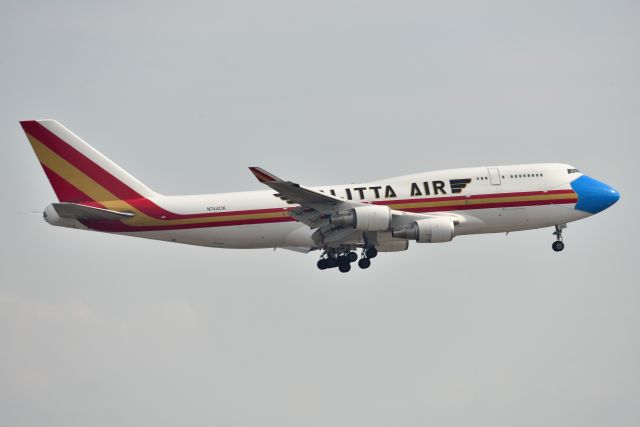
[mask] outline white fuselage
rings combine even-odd
[[[412,201],[419,201],[425,206],[412,210],[433,215],[454,214],[462,219],[456,227],[455,235],[503,232],[533,229],[567,223],[587,217],[590,213],[575,209],[575,201],[560,203],[536,204],[536,197],[543,198],[545,193],[561,190],[571,190],[570,182],[581,176],[572,166],[564,164],[526,164],[494,167],[481,167],[445,170],[408,175],[359,184],[312,187],[317,190],[340,197],[368,203],[387,204],[398,210],[404,210],[402,206],[412,206]],[[225,248],[273,248],[277,247],[310,248],[315,246],[311,236],[314,230],[292,219],[289,221],[245,224],[183,229],[117,232],[122,234],[194,245]],[[273,190],[188,196],[159,196],[151,200],[168,211],[184,215],[191,215],[211,212],[228,213],[281,209],[284,213],[293,206],[279,199]],[[468,180],[472,180],[458,193],[453,193],[451,180]],[[527,202],[513,202],[520,194],[529,194]],[[470,202],[479,198],[482,202],[476,207]],[[504,195],[514,194],[513,199]],[[502,199],[492,199],[493,195]]]

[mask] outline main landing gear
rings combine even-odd
[[[317,267],[321,270],[337,267],[339,271],[345,273],[351,271],[351,263],[358,261],[358,265],[362,269],[366,269],[370,267],[371,263],[370,259],[375,258],[378,252],[375,247],[371,246],[363,250],[361,258],[358,260],[358,256],[356,252],[348,250],[338,255],[335,250],[328,250],[324,253],[322,258],[317,263]]]
[[[373,246],[371,246],[363,250],[362,256],[360,260],[358,262],[359,267],[362,269],[366,269],[370,267],[371,263],[371,259],[376,257],[378,253],[377,249]]]
[[[556,236],[556,241],[552,243],[552,248],[555,252],[559,252],[563,250],[564,249],[564,245],[563,241],[562,232],[563,229],[567,228],[566,224],[563,224],[559,225],[555,225],[555,229],[556,231],[552,234]]]

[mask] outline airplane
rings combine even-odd
[[[408,250],[409,243],[444,243],[462,235],[509,232],[554,226],[552,249],[557,252],[564,250],[563,233],[567,223],[585,218],[607,209],[619,200],[620,194],[611,186],[585,175],[571,165],[559,163],[543,163],[451,169],[395,177],[357,184],[310,187],[283,179],[259,167],[249,167],[259,182],[267,186],[268,190],[199,195],[167,196],[156,193],[55,120],[21,120],[21,125],[58,199],[43,211],[44,220],[51,225],[217,248],[284,248],[304,253],[319,251],[318,268],[322,270],[335,268],[346,274],[355,261],[361,269],[369,268],[377,253]]]

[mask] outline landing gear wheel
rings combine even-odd
[[[370,267],[371,263],[370,259],[366,258],[361,258],[358,262],[358,266],[362,269],[366,269]]]
[[[328,268],[328,260],[324,258],[321,258],[317,263],[317,265],[318,269],[323,270],[327,268]]]
[[[340,264],[339,267],[338,266],[340,272],[345,273],[350,271],[351,267],[352,266],[348,263],[343,263],[345,264]]]
[[[367,248],[365,252],[367,258],[374,258],[377,256],[378,252],[376,248],[372,246],[368,248]]]
[[[328,258],[327,260],[326,258],[326,268],[334,268],[338,266],[338,263],[336,259],[332,258]]]
[[[561,224],[559,225],[555,225],[555,232],[552,234],[556,236],[556,240],[557,241],[552,244],[552,248],[555,252],[559,252],[563,250],[564,248],[563,238],[562,234],[563,230],[567,227],[566,224]]]
[[[350,263],[355,262],[358,258],[356,252],[349,252],[347,256]]]
[[[340,265],[349,264],[349,258],[345,255],[341,255],[337,257],[337,262],[340,267]]]

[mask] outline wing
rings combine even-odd
[[[290,181],[286,181],[258,167],[249,167],[251,171],[260,182],[277,191],[276,196],[289,203],[299,205],[289,210],[289,214],[298,221],[307,225],[311,228],[317,230],[312,237],[319,246],[323,246],[327,244],[339,245],[347,241],[360,240],[362,233],[352,229],[335,229],[330,225],[329,217],[333,214],[359,206],[366,206],[366,204],[344,199],[340,197],[330,195],[301,185]]]
[[[314,209],[324,213],[334,213],[336,207],[347,208],[364,205],[361,203],[350,201],[315,190],[290,181],[283,180],[267,172],[263,169],[256,167],[249,167],[251,171],[260,182],[270,187],[278,192],[277,196],[284,200]]]
[[[368,242],[381,246],[393,247],[401,242],[404,246],[402,250],[406,249],[407,240],[391,237],[391,230],[366,232],[349,227],[334,227],[329,220],[330,216],[334,214],[344,212],[356,207],[371,206],[370,204],[347,200],[312,189],[293,182],[284,180],[258,167],[249,167],[251,171],[260,182],[277,191],[276,196],[292,204],[299,205],[290,209],[288,213],[298,221],[307,225],[313,229],[317,229],[312,236],[315,243],[320,247],[330,246],[335,247],[347,245],[356,246],[362,246]],[[454,223],[458,224],[462,218],[443,212],[434,215],[430,215],[392,210],[391,228],[404,226],[414,221],[439,216],[453,216]]]
[[[358,206],[364,206],[365,204],[347,200],[312,189],[290,181],[286,181],[279,178],[258,167],[251,167],[249,168],[259,181],[277,191],[276,196],[290,203],[300,205],[290,210],[290,215],[300,222],[308,225],[312,228],[318,228],[329,223],[328,218],[332,214]]]

